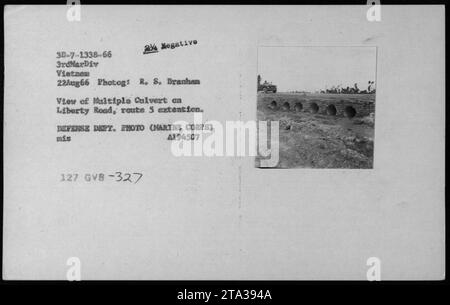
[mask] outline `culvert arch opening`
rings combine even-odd
[[[286,102],[282,105],[282,109],[287,111],[290,110],[290,104],[287,102]]]
[[[302,111],[303,107],[303,104],[300,102],[298,102],[296,103],[294,108],[296,112],[298,112]]]
[[[277,103],[275,100],[271,102],[269,106],[270,108],[275,109],[277,107]]]
[[[317,113],[319,111],[319,107],[317,103],[311,103],[310,105],[310,109],[311,113]]]
[[[347,106],[344,110],[345,116],[349,118],[351,118],[355,117],[357,112],[356,112],[355,108],[351,106]]]
[[[332,105],[329,105],[327,106],[326,111],[328,115],[335,116],[337,114],[337,110],[335,106],[331,104]]]

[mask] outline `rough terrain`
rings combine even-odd
[[[367,94],[350,96],[339,94],[334,95],[281,93],[271,94],[258,93],[258,120],[273,121],[279,121],[280,131],[279,139],[280,151],[280,159],[278,167],[285,168],[373,168],[374,135],[374,111],[374,95]],[[346,113],[345,107],[362,102],[371,106],[366,113]],[[342,111],[330,109],[329,104],[338,105],[343,104]],[[319,104],[319,109],[312,107],[314,103]]]

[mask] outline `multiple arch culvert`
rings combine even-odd
[[[320,105],[316,102],[295,102],[292,109],[290,102],[285,102],[279,105],[276,100],[272,100],[269,104],[268,107],[273,110],[293,111],[298,112],[309,112],[313,114],[317,114],[318,113],[322,114],[326,114],[330,116],[335,116],[342,115],[350,119],[354,118],[357,114],[357,110],[352,106],[347,106],[343,107],[338,105],[338,107],[334,104],[320,104]]]

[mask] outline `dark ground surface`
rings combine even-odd
[[[296,112],[294,108],[289,110],[277,109],[272,109],[260,99],[264,93],[259,93],[258,98],[257,112],[258,120],[273,121],[279,121],[279,133],[280,160],[277,167],[282,168],[373,168],[373,159],[374,121],[373,117],[355,118],[351,119],[344,117],[314,114],[307,112]],[[303,95],[276,93],[285,98],[306,97]],[[344,95],[326,95],[326,99],[342,99]],[[320,95],[314,95],[314,99],[320,97]]]

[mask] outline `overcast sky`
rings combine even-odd
[[[258,73],[262,76],[262,81],[266,80],[278,86],[278,92],[293,91],[314,91],[342,84],[342,87],[353,86],[356,82],[361,90],[367,89],[369,79],[375,82],[376,66],[376,47],[260,47],[258,50]]]

